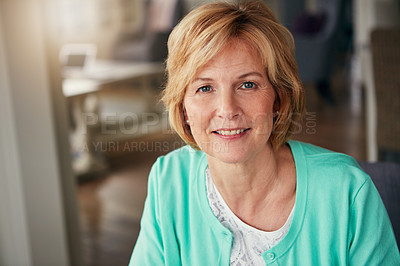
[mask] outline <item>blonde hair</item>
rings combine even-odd
[[[237,3],[219,2],[206,4],[195,9],[185,16],[172,32],[168,41],[168,55],[166,67],[168,78],[162,99],[169,112],[169,120],[172,127],[184,141],[195,149],[199,149],[185,120],[183,101],[187,87],[195,77],[197,70],[203,66],[220,51],[234,38],[245,41],[259,53],[271,84],[275,90],[279,104],[279,108],[270,139],[273,147],[277,148],[289,139],[296,126],[296,121],[300,120],[305,111],[304,102],[304,90],[298,75],[297,66],[294,56],[294,44],[293,37],[287,29],[278,23],[272,12],[264,3],[254,0]]]

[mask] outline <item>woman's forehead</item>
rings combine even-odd
[[[233,39],[227,42],[213,57],[204,64],[196,69],[194,79],[200,75],[205,72],[212,72],[213,70],[224,69],[242,65],[256,69],[265,69],[260,55],[258,51],[252,46],[247,42],[240,39]]]

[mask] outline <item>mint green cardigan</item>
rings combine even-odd
[[[368,175],[363,172],[352,158],[343,154],[336,153],[308,144],[295,141],[288,141],[296,163],[297,185],[295,206],[292,224],[286,236],[275,246],[263,254],[264,262],[269,265],[400,265],[400,256],[389,219],[384,206],[376,189]],[[205,184],[205,172],[207,165],[206,154],[186,146],[158,159],[152,168],[148,183],[148,193],[141,222],[141,229],[129,265],[152,265],[191,265],[229,265],[232,242],[232,233],[222,225],[214,215],[208,203]]]

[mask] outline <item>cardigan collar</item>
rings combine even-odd
[[[291,140],[287,142],[291,149],[294,158],[296,170],[296,196],[294,209],[293,220],[289,230],[285,237],[275,246],[265,252],[263,255],[264,260],[268,263],[272,263],[285,254],[293,245],[302,227],[305,215],[308,191],[308,186],[307,165],[303,149],[300,142]],[[210,228],[218,238],[220,235],[221,247],[221,259],[228,260],[223,262],[226,266],[229,264],[230,255],[232,243],[232,233],[220,223],[213,213],[211,208],[208,203],[205,180],[205,172],[208,165],[206,155],[203,151],[203,153],[199,160],[196,179],[197,200],[203,215],[209,224]]]

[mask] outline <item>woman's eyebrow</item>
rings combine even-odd
[[[250,76],[255,76],[262,77],[264,76],[260,73],[255,71],[253,72],[251,72],[243,74],[238,77],[238,79],[240,79]],[[210,81],[214,80],[212,78],[202,77],[199,77],[195,78],[192,82],[192,83],[199,82]]]
[[[201,77],[199,77],[195,78],[192,82],[192,83],[199,82],[206,82],[204,81],[208,82],[214,80],[211,78],[207,78],[203,77],[205,78]]]
[[[251,72],[243,74],[238,77],[240,79],[250,76],[254,76],[263,77],[263,75],[261,73],[257,72]]]

